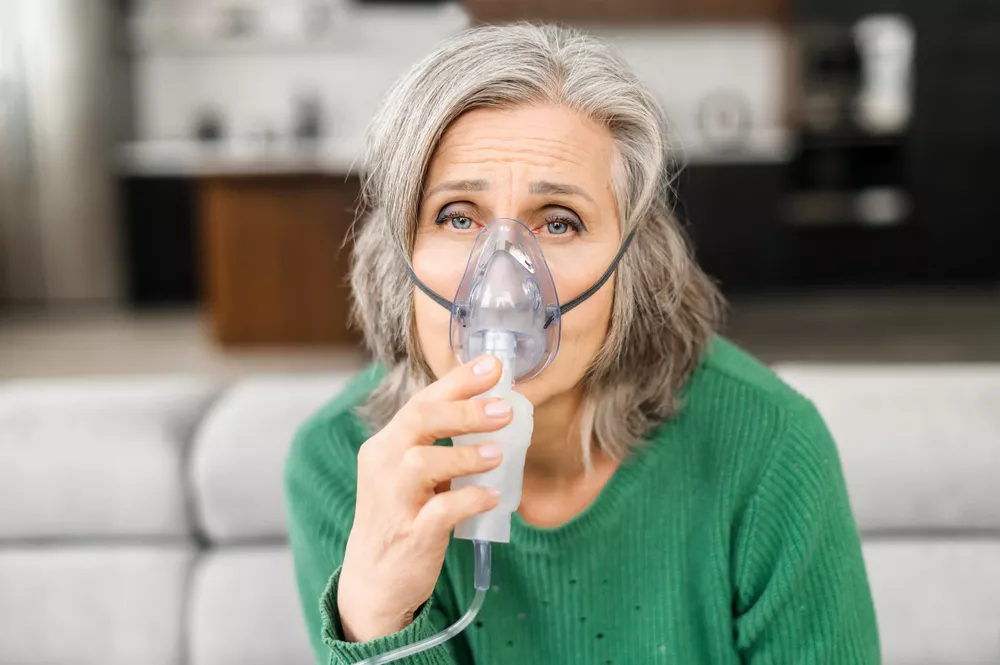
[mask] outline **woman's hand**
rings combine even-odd
[[[499,493],[491,488],[467,487],[451,492],[448,482],[455,477],[488,471],[500,464],[501,449],[494,445],[451,447],[433,446],[434,441],[462,434],[495,431],[510,423],[511,409],[503,400],[473,399],[495,385],[501,374],[500,363],[490,355],[467,365],[460,366],[412,397],[385,428],[364,443],[358,453],[358,484],[355,517],[348,540],[336,599],[346,639],[360,643],[402,630],[431,595],[440,573],[452,529],[462,520],[495,507],[499,502]]]

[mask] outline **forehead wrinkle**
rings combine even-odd
[[[569,161],[584,161],[591,155],[591,150],[576,142],[552,138],[534,137],[526,137],[522,134],[511,133],[507,138],[496,137],[471,138],[466,141],[455,141],[453,145],[444,144],[440,147],[443,154],[452,151],[458,153],[491,151],[512,156],[525,154],[539,156],[551,159],[561,159]]]

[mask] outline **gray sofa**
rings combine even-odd
[[[294,428],[345,383],[346,375],[249,377],[228,386],[193,378],[139,378],[14,381],[0,384],[0,665],[309,665],[312,661],[293,580],[281,491],[281,468]],[[785,379],[815,400],[837,438],[865,548],[888,664],[1000,662],[1000,366],[795,366],[778,367]]]

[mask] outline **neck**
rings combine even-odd
[[[593,449],[589,468],[585,462],[582,448],[580,423],[584,401],[582,390],[577,390],[548,401],[536,409],[532,442],[528,449],[522,485],[522,497],[518,512],[526,522],[538,527],[549,528],[563,524],[586,509],[595,499],[617,468],[617,461]]]
[[[525,463],[525,474],[552,480],[569,480],[580,476],[586,471],[581,446],[580,418],[583,402],[583,388],[575,388],[547,401],[534,410],[534,424],[531,445],[528,450]]]

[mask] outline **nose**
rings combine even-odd
[[[511,164],[500,165],[496,170],[494,178],[494,187],[490,189],[495,193],[491,211],[492,219],[503,218],[519,219],[519,209],[518,192],[527,190],[527,180],[519,174],[517,169]]]

